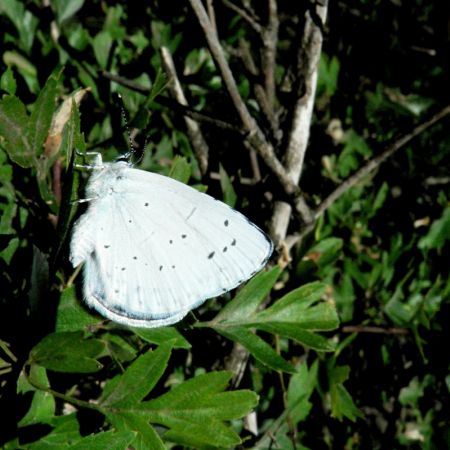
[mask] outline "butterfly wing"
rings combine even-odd
[[[117,322],[135,326],[153,327],[167,325],[178,321],[191,310],[208,298],[214,297],[232,289],[252,276],[264,266],[272,251],[272,243],[263,232],[242,215],[221,202],[167,177],[127,167],[113,181],[114,195],[106,195],[92,202],[87,212],[76,225],[72,241],[72,261],[84,260],[84,293],[86,301],[104,315]],[[84,238],[80,244],[76,243],[80,236]]]

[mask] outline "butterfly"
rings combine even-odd
[[[273,250],[273,244],[266,234],[244,216],[224,203],[187,185],[165,176],[134,168],[128,160],[121,158],[113,162],[103,162],[101,155],[96,154],[86,188],[87,209],[74,224],[70,244],[70,260],[74,268],[83,263],[83,293],[85,302],[107,318],[123,325],[152,328],[170,325],[180,321],[188,312],[202,304],[206,299],[218,296],[236,287],[250,278],[264,267]]]

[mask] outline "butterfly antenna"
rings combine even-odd
[[[136,150],[134,147],[132,138],[129,126],[127,115],[124,106],[122,97],[119,93],[118,95],[121,100],[121,112],[126,131],[128,136],[129,146],[129,151],[124,154],[120,159],[126,159],[128,162],[136,152]]]

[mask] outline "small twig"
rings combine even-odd
[[[249,45],[245,40],[241,39],[239,42],[239,55],[246,69],[255,80],[253,87],[256,99],[256,100],[265,119],[270,127],[273,138],[277,141],[281,139],[277,118],[274,112],[273,104],[270,105],[263,85],[258,80],[260,74],[256,65],[250,52]]]
[[[353,326],[350,325],[342,327],[342,332],[347,333],[371,333],[382,334],[401,335],[405,335],[409,334],[409,330],[405,328],[393,327],[389,328],[385,328],[374,326],[362,326],[364,325],[357,326]]]
[[[253,131],[255,127],[255,123],[239,93],[235,79],[224,54],[223,49],[215,33],[212,25],[201,1],[202,0],[189,0],[190,3],[205,34],[206,39],[212,55],[221,73],[224,82],[233,104],[237,111],[244,127],[247,132]]]
[[[329,208],[333,203],[370,173],[375,170],[378,166],[386,160],[412,140],[434,124],[450,114],[450,105],[449,105],[424,122],[415,127],[411,132],[401,137],[392,144],[384,151],[370,160],[357,171],[342,183],[329,195],[321,202],[314,212],[314,219],[319,218],[321,214]]]
[[[183,105],[169,98],[163,96],[159,96],[152,101],[163,106],[179,112],[179,113],[187,116],[198,122],[208,123],[221,129],[231,131],[242,136],[246,135],[239,126],[217,119],[201,113],[185,105]],[[134,91],[146,96],[150,94],[150,89],[142,86],[137,83],[120,76],[104,71],[103,70],[102,76]]]
[[[386,160],[420,134],[450,114],[450,105],[448,105],[430,118],[417,126],[409,133],[401,137],[385,149],[381,154],[376,156],[370,160],[362,167],[338,186],[334,191],[325,198],[313,212],[312,217],[310,222],[305,224],[300,233],[291,235],[287,239],[290,248],[302,240],[304,236],[310,232],[314,227],[316,220],[343,195]]]
[[[268,26],[263,28],[262,37],[263,42],[262,63],[262,71],[264,75],[266,96],[270,108],[274,108],[275,94],[275,81],[276,51],[278,40],[278,30],[279,24],[277,6],[276,0],[268,0]]]
[[[229,0],[222,0],[223,4],[230,9],[234,11],[246,21],[256,33],[261,34],[262,28],[257,17],[250,11],[247,11],[237,6]]]
[[[194,153],[199,164],[200,170],[203,176],[207,172],[208,164],[208,157],[209,149],[198,123],[185,115],[185,121],[189,137],[193,147]],[[173,59],[167,47],[162,47],[160,50],[161,56],[165,71],[173,81],[170,85],[170,89],[172,94],[178,102],[180,104],[187,106],[187,101],[178,78]]]

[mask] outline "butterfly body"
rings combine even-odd
[[[184,184],[164,176],[133,168],[125,160],[105,164],[98,155],[86,188],[89,205],[86,211],[74,225],[70,248],[70,259],[74,267],[84,263],[83,293],[86,302],[109,319],[126,325],[146,327],[165,326],[181,320],[188,312],[208,299],[222,294],[234,288],[263,268],[272,251],[272,243],[262,231],[241,214],[223,203]]]

